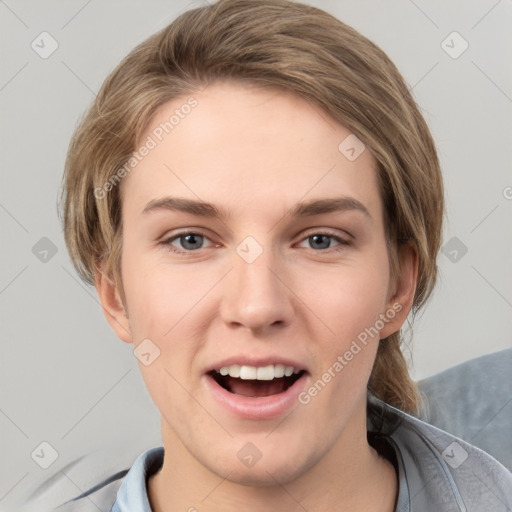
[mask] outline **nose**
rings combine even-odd
[[[284,266],[270,250],[264,250],[257,259],[251,262],[246,261],[235,252],[233,259],[233,268],[225,278],[220,314],[225,323],[231,326],[245,327],[254,334],[264,334],[268,331],[278,327],[282,328],[290,324],[294,314],[293,301],[293,294],[286,284],[287,278]]]

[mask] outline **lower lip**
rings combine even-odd
[[[206,386],[213,397],[222,407],[234,415],[240,418],[252,420],[268,420],[278,418],[291,410],[294,405],[299,406],[298,397],[305,387],[306,383],[307,374],[303,374],[297,381],[284,392],[263,397],[248,397],[231,393],[218,384],[211,376],[205,375]]]

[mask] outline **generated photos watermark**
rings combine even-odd
[[[123,166],[119,169],[100,187],[94,188],[94,194],[97,199],[104,199],[108,193],[116,187],[121,181],[127,175],[163,140],[165,136],[172,132],[191,112],[198,104],[197,98],[191,97],[178,108],[175,109],[173,114],[165,121],[159,124],[133,154]]]
[[[385,313],[381,313],[378,320],[370,327],[366,328],[358,334],[357,339],[353,340],[349,348],[342,355],[338,355],[337,359],[332,364],[308,389],[300,393],[297,400],[303,405],[309,404],[312,398],[316,396],[355,358],[368,343],[371,338],[377,337],[386,324],[395,318],[396,314],[402,310],[403,306],[397,302],[387,309]]]

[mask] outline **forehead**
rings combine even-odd
[[[170,195],[230,205],[229,210],[237,213],[262,210],[290,208],[299,201],[321,198],[351,197],[360,202],[374,215],[379,216],[381,206],[375,159],[349,129],[333,120],[317,107],[292,93],[275,89],[264,89],[227,82],[214,84],[202,91],[179,97],[163,105],[157,112],[139,142],[138,149],[145,145],[151,148],[121,183],[123,190],[123,210],[127,215],[136,212],[140,215],[149,202],[165,195]]]

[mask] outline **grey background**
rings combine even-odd
[[[190,7],[202,5],[200,1],[84,1],[0,0],[1,73],[0,77],[1,131],[1,177],[0,202],[1,252],[0,281],[1,348],[0,425],[1,433],[0,510],[11,512],[17,500],[82,453],[114,446],[133,446],[124,452],[129,461],[144,449],[159,444],[159,415],[144,387],[131,347],[117,339],[104,319],[95,290],[80,282],[68,258],[55,208],[67,146],[73,130],[107,74],[131,48]],[[425,313],[414,325],[412,372],[419,379],[476,356],[512,345],[512,234],[511,113],[512,109],[511,42],[512,1],[508,0],[450,1],[433,0],[339,1],[318,0],[310,3],[330,12],[377,43],[399,67],[423,110],[437,143],[445,179],[448,220],[444,234],[445,252],[439,255],[440,283]],[[45,440],[58,452],[58,459],[47,469],[42,469],[30,455]],[[59,43],[56,51],[44,60],[30,45],[45,30]],[[442,45],[461,49],[461,41],[448,37],[456,30],[470,46],[456,59],[447,54]],[[54,247],[55,254],[49,251],[44,262],[42,250]]]

